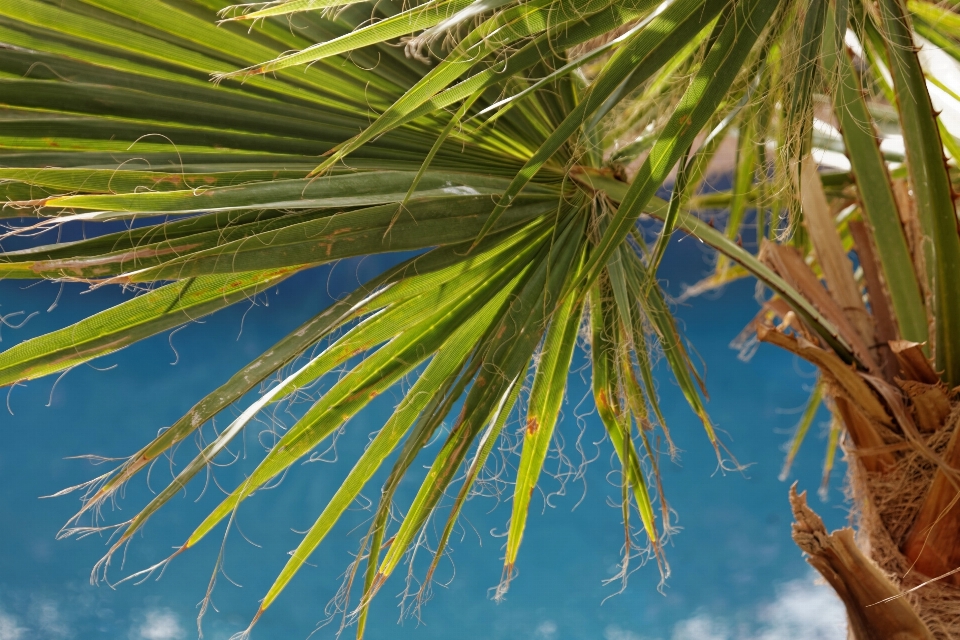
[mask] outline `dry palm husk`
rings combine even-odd
[[[960,405],[956,391],[947,390],[939,381],[919,344],[890,340],[878,357],[879,365],[870,372],[848,365],[790,317],[776,326],[760,317],[755,327],[759,339],[786,349],[818,366],[832,410],[847,428],[843,446],[848,463],[848,494],[853,506],[852,520],[855,527],[828,534],[820,520],[795,493],[791,497],[797,522],[793,536],[812,564],[830,583],[847,606],[851,637],[857,640],[917,639],[960,640],[960,475]],[[780,259],[769,260],[784,272],[790,262]],[[771,305],[767,318],[784,315]]]

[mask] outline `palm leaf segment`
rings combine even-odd
[[[367,566],[357,613],[362,635],[367,604],[440,511],[443,495],[454,495],[438,554],[532,372],[501,586],[505,590],[517,559],[530,501],[553,438],[573,353],[581,336],[589,343],[595,404],[622,467],[625,563],[637,549],[630,518],[639,515],[646,551],[667,575],[662,543],[671,526],[657,471],[656,428],[671,442],[654,390],[650,353],[659,348],[718,454],[720,445],[704,408],[702,387],[654,275],[667,238],[675,227],[696,235],[723,255],[712,285],[751,272],[846,363],[870,366],[859,344],[737,240],[749,205],[760,209],[760,236],[783,234],[800,247],[807,241],[790,218],[779,218],[781,192],[757,193],[753,179],[769,173],[789,185],[792,164],[750,140],[801,141],[809,137],[810,104],[793,100],[793,74],[810,84],[792,51],[804,51],[822,16],[802,2],[755,0],[529,0],[434,0],[422,3],[293,0],[225,8],[217,1],[0,0],[0,124],[2,216],[27,220],[11,232],[37,231],[74,221],[139,220],[132,230],[1,254],[0,274],[9,278],[46,278],[145,285],[147,293],[66,328],[0,353],[0,384],[7,385],[67,369],[250,296],[297,271],[351,256],[407,251],[419,253],[320,313],[253,361],[119,467],[89,483],[82,513],[92,511],[148,465],[273,375],[280,379],[221,431],[121,532],[110,553],[123,544],[184,485],[216,458],[263,408],[289,399],[339,366],[350,367],[281,437],[252,474],[206,517],[177,553],[195,545],[258,489],[330,437],[376,396],[411,374],[417,380],[367,448],[275,580],[255,617],[267,609],[387,459],[397,454],[360,554]],[[690,214],[708,164],[728,131],[743,131],[727,229],[715,230]],[[398,525],[392,517],[393,494],[415,458],[449,418],[450,430]],[[650,249],[638,221],[650,215],[666,220],[657,243]],[[680,160],[678,187],[668,203],[655,196]],[[800,18],[815,24],[801,36],[782,26]],[[827,188],[841,192],[850,182],[843,176]]]

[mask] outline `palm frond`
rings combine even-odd
[[[893,355],[878,348],[871,324],[890,297],[886,338],[924,342],[944,383],[960,380],[960,297],[954,293],[960,249],[952,187],[958,171],[942,159],[960,146],[933,112],[927,85],[950,87],[920,65],[910,24],[960,61],[960,22],[954,10],[927,1],[763,0],[426,0],[422,2],[294,0],[227,6],[217,0],[0,0],[0,181],[7,238],[46,233],[81,221],[104,231],[81,240],[0,252],[0,276],[141,285],[149,291],[107,311],[0,353],[0,384],[12,384],[61,371],[255,294],[292,273],[345,258],[400,252],[417,253],[311,319],[232,377],[130,458],[91,484],[79,516],[92,513],[157,458],[273,376],[276,380],[127,523],[100,566],[218,455],[261,412],[341,368],[345,371],[279,439],[251,474],[198,525],[175,555],[195,545],[255,492],[349,423],[370,401],[410,375],[416,379],[279,573],[253,619],[261,617],[389,457],[396,456],[359,556],[367,563],[357,608],[348,612],[363,635],[368,604],[440,511],[443,495],[456,495],[437,545],[440,553],[512,411],[526,412],[501,587],[504,593],[518,561],[530,501],[556,430],[576,344],[589,347],[594,399],[621,468],[626,562],[634,551],[633,512],[663,577],[669,572],[663,544],[671,529],[650,432],[674,444],[658,403],[651,363],[659,350],[721,461],[727,455],[706,411],[706,393],[656,276],[673,232],[693,234],[720,254],[716,271],[701,289],[751,274],[773,293],[760,319],[781,318],[780,326],[761,328],[761,336],[816,362],[888,428],[894,428],[863,376],[894,372]],[[390,517],[398,483],[460,403],[462,407],[398,525]],[[728,137],[736,137],[731,189],[721,194],[704,191],[711,165]],[[848,154],[850,172],[817,173],[810,152]],[[896,182],[908,178],[914,191],[914,228]],[[846,254],[853,250],[876,259],[855,275]],[[730,209],[722,230],[704,220],[707,208]],[[794,456],[814,413],[810,408],[789,455]],[[905,154],[885,149],[882,138],[903,140]],[[120,219],[136,224],[118,233],[101,223]],[[831,466],[838,435],[832,431],[826,466]],[[676,174],[670,201],[657,197]],[[533,381],[528,403],[520,400],[528,375]],[[63,532],[88,531],[75,520]]]

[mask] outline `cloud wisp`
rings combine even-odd
[[[847,636],[846,629],[846,615],[842,604],[828,586],[814,583],[815,573],[808,577],[787,582],[780,587],[774,600],[757,607],[746,616],[739,616],[737,620],[700,613],[681,621],[674,626],[669,640],[782,640],[786,638],[793,640],[845,640]],[[605,629],[604,640],[663,640],[611,625]]]
[[[168,609],[151,609],[146,612],[142,620],[135,623],[131,628],[129,635],[130,640],[180,640],[186,637],[185,631],[180,624],[178,616],[172,611]]]
[[[68,640],[75,635],[72,626],[61,614],[60,607],[57,602],[48,598],[39,596],[32,596],[27,607],[20,611],[23,618],[0,607],[0,640]]]
[[[20,627],[18,619],[14,616],[0,609],[0,640],[21,640],[26,638],[27,629]]]

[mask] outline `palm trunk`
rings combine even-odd
[[[857,640],[960,639],[960,472],[960,406],[955,393],[943,387],[919,344],[894,341],[887,343],[886,358],[878,354],[878,369],[873,372],[857,371],[811,337],[789,317],[777,328],[765,323],[757,326],[758,337],[801,356],[818,367],[832,411],[846,426],[844,448],[848,462],[848,488],[853,502],[857,534],[848,528],[828,535],[821,521],[794,492],[790,498],[795,513],[794,538],[813,566],[824,576],[847,606],[851,637]],[[778,271],[790,271],[780,264]]]
[[[791,488],[790,499],[796,521],[793,527],[793,537],[798,546],[809,556],[808,560],[823,576],[842,600],[847,610],[850,634],[854,640],[932,640],[934,637],[909,601],[898,597],[898,589],[856,545],[852,529],[847,528],[828,534],[821,519],[806,505],[805,494],[797,495],[795,485]]]

